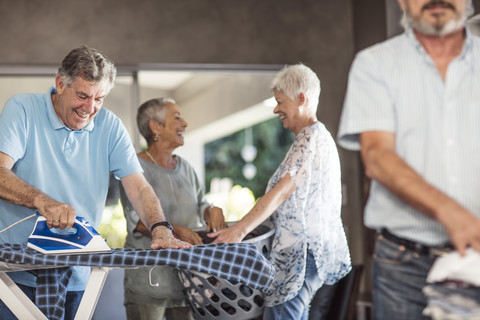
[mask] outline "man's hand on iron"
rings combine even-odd
[[[169,249],[167,248],[176,249],[191,248],[193,247],[190,243],[182,241],[174,237],[172,233],[169,228],[163,227],[156,227],[153,231],[152,236],[151,249],[155,250],[160,249]]]
[[[70,228],[73,226],[76,215],[75,209],[71,205],[59,202],[52,199],[42,199],[37,206],[39,213],[46,218],[46,223],[49,228],[58,228],[62,229],[66,228]]]

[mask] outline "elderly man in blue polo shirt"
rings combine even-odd
[[[107,193],[110,172],[120,179],[136,211],[148,227],[152,229],[151,249],[170,248],[186,248],[192,245],[174,238],[165,220],[159,200],[144,177],[127,131],[119,118],[101,105],[114,84],[116,69],[113,63],[97,50],[83,46],[73,50],[65,57],[55,79],[55,83],[46,94],[21,94],[8,99],[0,116],[0,231],[37,211],[45,217],[49,227],[72,228],[76,215],[84,217],[95,227],[99,225]],[[88,279],[89,268],[75,267],[69,282],[66,306],[66,319],[74,316]],[[0,233],[0,243],[25,243],[34,225],[35,219],[30,219]],[[32,274],[25,272],[17,272],[8,274],[30,298],[34,301],[36,281]],[[8,319],[10,313],[4,304],[0,303],[1,319]]]

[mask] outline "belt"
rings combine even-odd
[[[379,237],[382,237],[396,244],[404,247],[421,255],[426,255],[435,257],[444,255],[454,250],[453,246],[449,244],[442,246],[429,246],[416,242],[398,237],[389,232],[387,229],[383,228],[379,233]]]

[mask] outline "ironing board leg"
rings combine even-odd
[[[0,298],[5,304],[14,314],[17,318],[22,319],[43,319],[47,320],[46,316],[40,311],[37,307],[23,292],[10,278],[5,272],[0,272]]]
[[[76,314],[75,316],[75,320],[81,320],[86,319],[88,320],[92,318],[96,306],[102,290],[108,273],[112,268],[106,267],[92,267],[91,275],[89,279],[82,299]]]

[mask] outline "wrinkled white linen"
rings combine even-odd
[[[448,279],[453,280],[460,280],[469,284],[480,287],[480,253],[472,249],[468,249],[466,255],[463,257],[456,251],[447,254],[438,258],[433,265],[427,277],[427,282],[431,283],[444,281]]]

